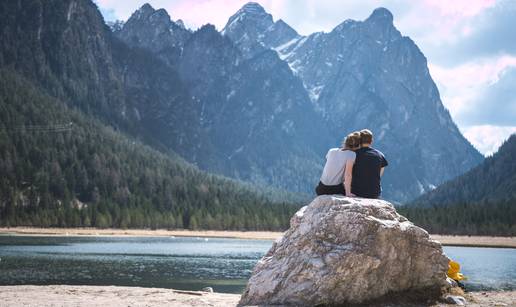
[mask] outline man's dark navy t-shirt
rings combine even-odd
[[[381,195],[380,172],[381,168],[387,166],[388,163],[383,154],[379,151],[370,147],[364,147],[355,151],[356,155],[355,163],[353,167],[352,188],[352,193],[360,197],[371,198],[377,198]]]

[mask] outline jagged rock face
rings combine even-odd
[[[3,1],[0,5],[0,15],[2,31],[0,31],[0,67],[13,67],[47,90],[51,94],[64,100],[68,100],[75,106],[91,114],[98,111],[104,119],[115,121],[127,118],[121,83],[116,77],[109,36],[105,35],[107,28],[102,21],[102,17],[92,2],[71,0],[54,2],[52,5],[40,0],[28,1]]]
[[[194,145],[185,142],[173,149],[180,153],[186,153],[185,158],[204,169],[241,179],[303,192],[310,191],[321,170],[321,165],[317,161],[323,156],[328,133],[317,134],[325,129],[321,120],[313,120],[319,116],[314,112],[309,99],[299,79],[293,75],[287,64],[279,59],[277,53],[266,49],[247,59],[228,37],[220,34],[212,25],[206,25],[193,33],[183,42],[181,55],[173,59],[173,65],[168,65],[170,70],[176,70],[189,92],[191,99],[191,107],[199,116],[186,121],[194,128],[199,124],[200,130],[198,134],[192,133],[188,127],[182,127],[185,135],[198,136]],[[156,26],[152,21],[153,11],[145,4],[115,35],[131,46],[147,50],[170,63],[170,58],[159,50],[174,49],[174,43],[170,40],[161,41],[162,45],[158,49],[154,43],[157,38],[148,38],[140,43],[127,38],[140,36],[141,30],[135,27],[136,23],[148,32]],[[289,30],[282,21],[274,23],[270,17],[269,31],[281,34]],[[171,117],[159,118],[159,107],[150,109],[155,119],[153,132],[161,136],[157,124]],[[172,104],[161,109],[161,113],[165,114],[177,105]],[[179,107],[173,114],[182,114]],[[165,144],[170,144],[165,137]]]
[[[207,114],[211,114],[221,107],[217,102],[224,100],[229,92],[229,84],[225,81],[235,74],[238,66],[241,61],[241,52],[234,46],[230,40],[224,37],[211,25],[206,25],[194,33],[189,40],[185,44],[178,71],[184,81],[189,87],[191,92],[196,99],[206,104],[202,108],[210,108],[215,110],[207,110]],[[203,116],[202,121],[209,121],[213,118]],[[205,101],[210,97],[212,102]]]
[[[165,61],[170,65],[174,66],[182,51],[182,49],[186,41],[191,35],[182,22],[177,23],[172,21],[166,10],[162,9],[155,10],[150,4],[144,4],[141,8],[134,12],[124,25],[120,28],[114,31],[115,35],[129,45],[148,49]]]
[[[311,187],[320,170],[320,166],[315,163],[306,162],[307,156],[312,162],[323,154],[323,142],[318,143],[310,140],[324,140],[325,136],[319,138],[316,132],[325,129],[318,120],[312,127],[305,124],[318,116],[313,110],[309,99],[299,79],[294,76],[285,62],[281,61],[275,52],[267,50],[246,60],[229,39],[217,32],[213,26],[205,26],[193,34],[185,45],[183,55],[180,62],[180,74],[190,90],[201,110],[201,124],[206,141],[200,144],[201,152],[209,152],[209,155],[189,157],[196,163],[203,168],[244,180],[250,180],[264,184],[270,184],[299,191],[306,191],[307,186]]]
[[[292,219],[290,228],[283,237],[277,240],[269,251],[257,264],[242,296],[240,305],[320,305],[342,305],[366,302],[393,293],[418,290],[429,290],[428,295],[446,285],[446,275],[449,259],[444,255],[440,244],[430,239],[426,231],[414,225],[404,217],[397,214],[392,205],[387,202],[379,200],[327,196],[320,196],[307,206],[300,209]]]
[[[275,52],[268,50],[242,63],[229,81],[231,90],[227,98],[227,107],[219,113],[222,120],[214,131],[221,142],[220,151],[226,151],[229,158],[226,162],[234,165],[231,169],[242,170],[241,178],[303,192],[314,185],[314,180],[320,175],[321,169],[317,162],[324,154],[326,149],[324,145],[329,141],[325,127],[311,107],[310,101],[300,81],[293,75],[287,64],[280,60]]]
[[[198,142],[199,129],[197,109],[192,104],[189,94],[176,72],[167,68],[156,56],[147,51],[128,48],[126,44],[115,38],[109,28],[104,24],[103,19],[95,4],[89,1],[66,0],[55,2],[36,0],[27,1],[10,1],[0,3],[0,15],[2,22],[0,54],[0,67],[11,66],[54,96],[118,129],[142,138],[150,144],[161,144],[176,149],[181,155],[188,155]],[[119,23],[112,27],[116,29],[124,26]]]
[[[306,37],[295,37],[275,48],[262,43],[269,38],[266,32],[256,40],[260,45],[274,49],[302,81],[316,111],[328,126],[332,139],[337,140],[349,132],[365,128],[371,129],[375,135],[376,146],[385,153],[391,163],[384,179],[384,197],[395,200],[404,201],[431,189],[443,182],[464,172],[480,162],[482,157],[461,134],[441,102],[438,91],[428,71],[426,59],[411,39],[403,36],[392,24],[393,16],[387,9],[379,8],[366,20],[362,22],[347,20],[328,33],[315,33]],[[245,53],[251,42],[241,43],[241,37],[250,39],[256,36],[245,30],[253,27],[253,23],[241,18],[238,35],[227,33]],[[235,23],[230,19],[226,28]]]
[[[194,154],[197,145],[201,139],[199,118],[200,114],[198,106],[192,98],[187,86],[183,82],[177,72],[147,50],[138,48],[132,49],[127,47],[124,43],[114,41],[115,60],[118,76],[122,81],[126,97],[125,102],[133,107],[129,110],[133,115],[134,119],[133,123],[139,135],[151,144],[162,144],[183,156],[190,156]]]
[[[227,24],[222,31],[222,34],[232,39],[235,43],[239,45],[243,53],[246,57],[250,57],[266,49],[277,47],[299,36],[296,31],[283,21],[279,20],[273,23],[272,15],[268,14],[259,4],[253,2],[249,2],[240,9],[237,13],[230,17]]]

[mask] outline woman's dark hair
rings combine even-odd
[[[358,132],[355,132],[348,134],[346,138],[344,139],[343,144],[344,149],[353,150],[355,150],[359,148],[361,143],[360,133]]]

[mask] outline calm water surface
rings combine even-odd
[[[239,293],[243,290],[257,260],[270,248],[272,241],[266,240],[257,240],[157,237],[88,237],[0,236],[0,285],[35,284],[116,285],[171,288],[189,290],[197,290],[210,285],[217,292]],[[516,289],[516,249],[444,247],[446,254],[461,263],[463,273],[469,277],[467,287],[472,290],[486,289]]]

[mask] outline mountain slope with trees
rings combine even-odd
[[[494,155],[487,158],[483,163],[461,176],[447,182],[438,187],[434,190],[423,195],[407,205],[399,208],[401,212],[416,223],[433,233],[449,233],[475,235],[516,235],[516,135],[513,134],[499,149]]]
[[[232,180],[202,172],[171,152],[164,154],[122,134],[77,110],[73,110],[57,99],[45,93],[25,78],[10,70],[1,69],[0,74],[0,147],[0,225],[9,226],[74,227],[169,228],[262,230],[279,230],[287,228],[290,216],[299,208],[295,205],[274,201],[270,196]]]
[[[514,200],[516,199],[516,135],[512,134],[502,145],[496,153],[491,156],[486,158],[483,163],[459,177],[445,183],[434,190],[416,199],[413,203],[423,205],[447,205],[460,202],[478,202],[483,201],[488,202]]]

